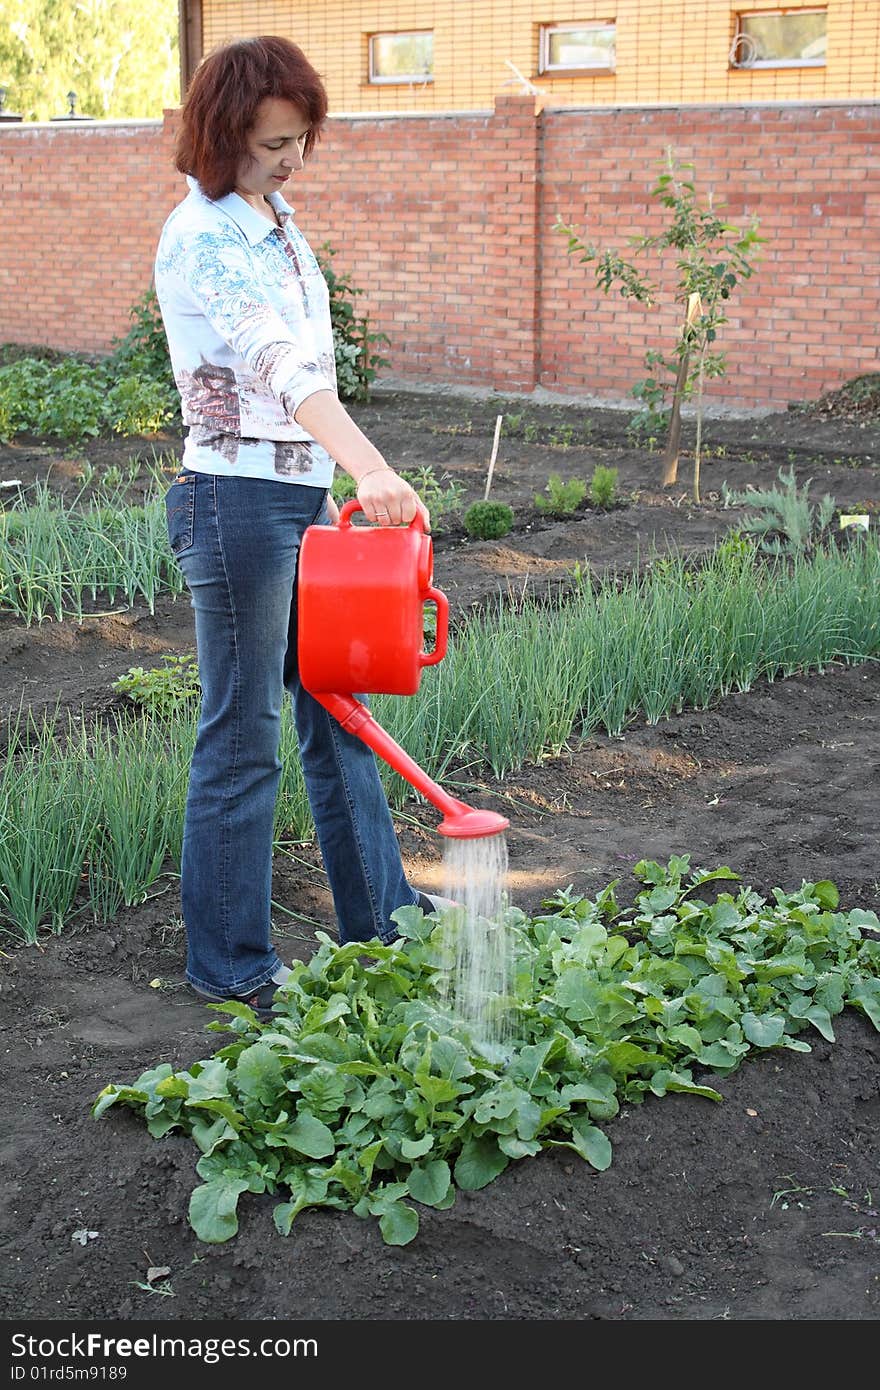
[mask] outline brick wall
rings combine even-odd
[[[291,186],[300,224],[316,249],[327,241],[336,249],[335,265],[365,291],[357,305],[390,338],[390,371],[411,381],[527,392],[537,386],[559,393],[621,400],[641,376],[647,347],[670,348],[679,312],[671,305],[653,313],[596,290],[590,268],[572,263],[552,225],[558,211],[597,243],[626,250],[626,236],[659,230],[663,222],[648,193],[667,146],[694,163],[698,190],[725,202],[727,214],[740,225],[757,213],[767,243],[757,276],[736,293],[719,346],[728,352],[728,375],[710,386],[712,400],[746,408],[810,399],[861,372],[877,370],[880,344],[880,103],[537,111],[532,97],[504,95],[493,113],[331,118],[313,160]],[[126,329],[128,309],[149,284],[155,242],[164,217],[186,188],[171,166],[172,111],[161,124],[0,127],[0,340],[100,352]]]
[[[129,308],[148,288],[156,241],[165,217],[180,195],[180,177],[171,165],[169,144],[161,121],[140,122],[0,125],[0,341],[94,351],[105,350],[113,336],[127,330]]]
[[[794,100],[867,99],[880,96],[880,29],[877,0],[826,0],[828,49],[825,66],[740,69],[730,67],[729,56],[737,13],[799,8],[776,0],[607,0],[399,0],[202,0],[203,49],[241,36],[272,33],[284,34],[299,43],[326,81],[333,112],[445,111],[492,107],[497,94],[522,89],[509,64],[538,89],[545,105],[616,106],[637,102],[671,104]],[[541,74],[538,62],[540,25],[606,23],[616,24],[616,71],[608,73]],[[432,82],[379,85],[368,83],[368,35],[417,30],[434,32],[434,73]]]
[[[649,218],[645,213],[646,173],[660,170],[667,144],[693,165],[697,189],[723,203],[725,216],[742,227],[756,214],[765,243],[756,276],[736,289],[718,345],[729,361],[726,379],[709,384],[712,398],[739,404],[811,399],[858,373],[880,368],[880,104],[861,106],[696,107],[662,111],[554,112],[546,120],[543,148],[543,225],[551,223],[554,209],[590,229],[590,241],[626,250],[626,236],[658,232],[665,225],[653,199]],[[645,349],[669,344],[680,311],[645,312],[631,302],[587,291],[591,267],[574,265],[547,236],[543,241],[541,383],[553,390],[589,390],[591,380],[621,395],[640,376]]]

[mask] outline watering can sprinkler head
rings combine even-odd
[[[483,838],[502,833],[509,827],[509,820],[498,814],[491,811],[468,807],[463,803],[458,803],[454,810],[449,809],[437,828],[439,833],[450,838]]]

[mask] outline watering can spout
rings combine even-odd
[[[346,731],[360,738],[443,813],[443,818],[437,828],[439,833],[451,838],[481,838],[501,833],[509,827],[509,821],[496,813],[471,807],[446,793],[391,737],[374,718],[368,709],[352,695],[314,691],[314,698],[319,701]]]
[[[502,833],[510,822],[494,812],[475,809],[448,795],[382,728],[352,691],[400,694],[415,694],[424,667],[437,664],[447,651],[448,603],[446,596],[432,585],[432,543],[418,514],[409,527],[353,527],[351,518],[361,505],[354,499],[343,506],[337,526],[308,526],[300,551],[298,590],[298,652],[301,683],[349,733],[361,739],[443,813],[439,833],[456,838],[475,838]],[[433,651],[423,651],[425,603],[436,607],[436,627]]]

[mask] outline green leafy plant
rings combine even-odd
[[[328,243],[324,243],[317,254],[317,259],[328,288],[338,391],[343,399],[364,402],[369,399],[371,385],[381,367],[388,365],[388,360],[379,354],[379,345],[389,343],[387,334],[370,330],[368,316],[356,312],[355,299],[364,292],[353,284],[350,275],[338,273],[333,266],[334,248]]]
[[[505,1045],[480,1043],[444,1003],[444,980],[454,953],[461,913],[426,919],[416,906],[394,913],[401,939],[391,946],[337,945],[322,932],[312,960],[295,964],[270,1022],[260,1022],[245,1004],[214,1005],[230,1019],[208,1026],[228,1039],[214,1055],[178,1072],[163,1062],[129,1084],[106,1085],[92,1108],[97,1119],[119,1102],[138,1111],[157,1140],[175,1130],[190,1136],[200,1152],[188,1218],[199,1240],[219,1244],[237,1234],[239,1199],[246,1193],[275,1195],[274,1228],[285,1236],[304,1208],[330,1207],[377,1219],[385,1243],[404,1246],[418,1234],[420,1208],[448,1209],[460,1191],[480,1191],[513,1163],[552,1147],[567,1149],[601,1172],[613,1162],[608,1128],[623,1106],[680,1092],[721,1103],[705,1074],[730,1075],[751,1054],[810,1051],[809,1032],[834,1042],[833,1018],[849,1005],[880,1029],[880,942],[863,938],[862,928],[880,929],[880,918],[866,910],[839,911],[839,894],[833,882],[803,883],[795,893],[774,888],[772,903],[748,887],[718,891],[739,876],[726,867],[691,872],[688,854],[663,865],[643,859],[633,869],[643,886],[631,910],[620,910],[611,884],[594,900],[560,890],[534,918],[506,909],[516,946],[515,993],[498,1004],[510,1014],[512,1037]]]
[[[414,470],[400,470],[401,476],[408,481],[430,511],[432,528],[435,534],[441,533],[448,518],[460,512],[465,486],[445,473],[438,477],[431,465],[424,465]]]
[[[826,493],[817,504],[809,498],[810,479],[799,488],[792,468],[786,471],[780,467],[777,475],[782,486],[768,489],[749,488],[744,491],[727,493],[725,505],[748,505],[756,510],[740,522],[740,530],[747,535],[756,537],[758,545],[766,553],[789,556],[810,553],[828,537],[836,505],[833,497]]]
[[[125,336],[114,341],[109,359],[115,375],[120,378],[132,375],[147,376],[155,383],[164,385],[173,392],[175,385],[165,331],[155,289],[151,286],[131,308],[129,314],[131,325]]]
[[[29,353],[0,365],[0,438],[9,439],[24,431],[76,443],[111,431],[123,435],[158,433],[166,423],[179,418],[179,403],[155,294],[151,289],[130,311],[134,321],[127,335],[116,343],[109,357],[98,360],[71,355],[48,361],[44,356]]]
[[[102,412],[104,420],[114,433],[124,436],[156,434],[171,420],[177,409],[178,398],[173,389],[148,377],[132,377],[125,378],[109,389],[106,395]]]
[[[123,436],[157,433],[180,418],[180,406],[156,292],[151,286],[130,310],[131,326],[105,359],[96,360],[69,355],[53,361],[35,352],[0,361],[0,439],[8,440],[25,431],[76,443],[111,431]],[[384,334],[370,331],[367,316],[356,313],[354,299],[363,292],[332,268],[333,249],[326,245],[318,260],[330,293],[330,310],[339,395],[344,399],[366,401],[377,370],[388,363],[378,352],[378,344],[389,341]]]
[[[194,656],[186,654],[182,655],[166,654],[162,658],[163,666],[146,669],[134,666],[112,683],[112,688],[160,717],[175,713],[181,706],[199,698],[201,691],[197,660]]]
[[[506,413],[504,420],[505,435],[511,438],[521,438],[527,443],[534,443],[540,438],[540,424],[535,420],[531,419],[525,411]]]
[[[507,504],[495,501],[481,500],[471,504],[464,514],[463,523],[468,536],[478,539],[497,539],[509,533],[513,524],[514,514],[512,508]]]
[[[357,484],[355,478],[338,468],[334,474],[330,490],[332,498],[339,504],[354,499],[357,494]]]
[[[744,231],[724,220],[711,198],[705,207],[700,203],[692,173],[694,165],[677,160],[671,148],[666,151],[664,170],[650,192],[670,214],[670,225],[659,234],[629,238],[634,254],[672,252],[677,278],[672,299],[680,306],[684,316],[675,347],[671,355],[652,349],[645,355],[649,373],[631,392],[643,405],[634,422],[656,436],[666,427],[663,486],[676,482],[681,440],[681,405],[697,390],[697,429],[693,489],[694,501],[699,502],[699,482],[703,384],[706,377],[721,376],[726,369],[725,357],[714,348],[719,329],[727,322],[726,306],[738,283],[754,275],[756,254],[761,243],[756,217]],[[576,255],[582,263],[595,262],[596,285],[606,294],[616,287],[623,298],[631,298],[649,308],[654,306],[660,291],[637,266],[614,249],[602,249],[584,241],[570,224],[558,217],[554,228],[567,238],[567,254]]]
[[[551,447],[555,447],[565,449],[571,447],[575,433],[573,424],[567,423],[557,427],[552,431],[549,442]]]
[[[618,475],[618,468],[601,465],[597,465],[594,469],[590,482],[590,500],[596,507],[605,508],[612,506],[615,500]]]
[[[578,478],[571,478],[564,481],[558,473],[551,473],[545,487],[545,494],[535,494],[534,500],[536,506],[540,511],[558,517],[571,516],[584,499],[588,490],[587,483]]]

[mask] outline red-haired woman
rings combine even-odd
[[[409,885],[373,754],[302,688],[297,670],[296,567],[304,528],[337,519],[329,490],[335,463],[356,480],[358,498],[369,521],[387,527],[429,515],[418,497],[362,432],[338,400],[328,290],[323,276],[281,190],[312,150],[328,113],[323,81],[296,45],[278,36],[229,43],[210,54],[198,68],[185,98],[176,151],[176,167],[188,176],[190,192],[168,217],[157,249],[155,281],[187,431],[181,469],[166,496],[169,539],[192,596],[202,697],[197,738],[190,769],[182,854],[182,906],[188,941],[187,977],[197,993],[212,1000],[242,999],[268,1018],[278,989],[290,974],[272,945],[270,912],[274,813],[280,774],[280,720],[284,687],[291,693],[304,776],[342,940],[395,939],[394,910],[416,902],[430,913],[439,902]]]

